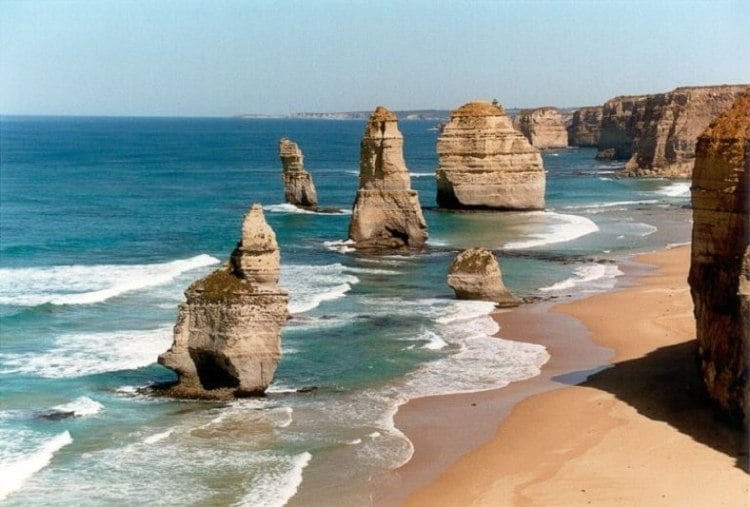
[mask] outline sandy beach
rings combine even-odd
[[[532,305],[498,315],[502,337],[545,344],[551,356],[540,376],[492,392],[418,399],[401,408],[395,422],[415,444],[414,459],[386,480],[392,491],[377,496],[378,503],[420,506],[507,505],[748,505],[747,436],[718,420],[702,392],[695,360],[694,322],[690,295],[686,281],[690,249],[685,246],[637,257],[634,263],[622,266],[633,286],[568,303]]]

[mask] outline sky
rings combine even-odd
[[[688,1],[575,1],[305,0],[297,1],[207,0],[0,0],[0,114],[144,116],[229,116],[246,113],[281,114],[300,112],[367,111],[381,104],[393,109],[453,109],[473,99],[498,100],[506,107],[573,106],[595,105],[617,95],[665,92],[678,86],[750,83],[750,0]]]

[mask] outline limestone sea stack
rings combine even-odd
[[[671,92],[649,96],[643,105],[643,111],[633,142],[632,154],[625,167],[625,174],[630,176],[647,177],[690,177],[693,167],[697,139],[713,120],[729,109],[739,95],[747,89],[747,85],[731,86],[686,87],[678,88]]]
[[[505,113],[502,106],[480,101],[475,101],[464,105],[452,112],[450,121],[445,125],[437,141],[439,165],[436,171],[437,187],[437,203],[441,208],[458,209],[541,210],[545,205],[545,175],[541,155],[522,134],[514,129],[511,120]]]
[[[274,232],[266,222],[260,205],[254,204],[244,217],[241,239],[226,265],[190,285],[185,293],[187,301],[180,305],[172,347],[158,357],[159,363],[175,371],[178,376],[178,383],[165,391],[168,395],[193,398],[221,398],[260,395],[271,382],[281,355],[280,331],[288,316],[288,294],[278,287],[280,256]]]
[[[568,145],[568,135],[564,120],[557,108],[553,107],[543,107],[532,109],[525,109],[520,111],[516,118],[517,128],[529,141],[531,145],[541,150],[566,148]]]
[[[750,427],[750,387],[749,383],[750,353],[750,149],[750,91],[747,91],[698,138],[692,188],[693,225],[691,262],[689,278],[697,327],[698,352],[703,376],[709,395],[726,411]]]
[[[359,187],[353,207],[353,211],[349,231],[349,238],[355,243],[355,247],[360,250],[387,249],[418,249],[424,246],[427,239],[427,227],[416,192],[411,189],[409,173],[403,157],[403,136],[399,130],[396,115],[384,107],[378,106],[370,116],[361,142]]]
[[[596,147],[599,141],[603,110],[602,106],[597,106],[593,107],[584,107],[579,109],[574,112],[568,131],[568,142],[569,146],[582,147]]]
[[[512,307],[517,306],[521,303],[503,284],[502,275],[498,261],[492,252],[484,248],[474,247],[459,253],[449,267],[448,284],[454,291],[458,299],[472,299],[492,301],[497,303],[501,307]]]
[[[608,100],[602,107],[602,115],[599,136],[597,159],[602,160],[627,160],[632,156],[633,142],[639,129],[645,103],[648,98],[645,94],[640,96],[621,96]]]
[[[286,138],[282,138],[279,142],[279,154],[282,164],[283,170],[282,174],[284,185],[285,202],[292,204],[301,208],[313,210],[317,208],[318,202],[316,191],[311,175],[304,169],[303,162],[303,155],[297,144]]]

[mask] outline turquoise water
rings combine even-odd
[[[593,150],[575,149],[545,153],[548,211],[529,213],[448,213],[434,209],[435,130],[430,122],[402,121],[406,159],[429,226],[429,248],[420,255],[367,258],[344,247],[356,185],[363,122],[214,119],[2,118],[0,134],[0,499],[6,505],[283,505],[294,498],[326,506],[333,497],[346,506],[367,504],[369,477],[408,461],[412,444],[392,425],[399,404],[418,396],[496,388],[535,375],[548,357],[542,346],[489,338],[497,331],[487,302],[457,302],[445,282],[447,267],[458,249],[479,245],[497,250],[506,284],[520,296],[552,297],[611,288],[620,274],[617,264],[625,255],[689,241],[688,182],[621,180],[612,177],[620,166],[593,161]],[[175,401],[139,395],[137,388],[173,378],[171,372],[155,364],[156,356],[169,347],[178,304],[187,285],[225,261],[238,238],[243,214],[253,202],[263,203],[282,252],[282,286],[290,292],[292,319],[283,332],[283,358],[267,398],[224,403]],[[323,206],[343,209],[342,215],[308,213],[282,204],[281,168],[276,149],[280,137],[289,137],[300,144]]]

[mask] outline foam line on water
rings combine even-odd
[[[82,417],[99,414],[103,408],[102,404],[86,396],[82,396],[68,403],[62,404],[52,407],[52,411],[63,413],[71,413],[77,417]]]
[[[503,248],[510,250],[532,248],[554,244],[568,242],[593,233],[599,231],[599,227],[591,220],[585,217],[576,215],[564,214],[553,212],[534,212],[534,214],[529,214],[530,217],[542,217],[546,223],[542,224],[537,224],[534,228],[541,228],[541,231],[529,234],[529,239],[514,241],[505,244]]]
[[[164,327],[151,330],[140,331],[119,331],[111,332],[66,334],[55,337],[53,346],[38,352],[0,353],[0,373],[33,375],[48,378],[68,378],[121,370],[137,369],[154,363],[158,355],[169,347],[172,341],[172,327]]]
[[[103,302],[119,295],[169,283],[185,272],[218,264],[220,259],[204,254],[193,257],[162,263],[130,265],[73,265],[26,268],[0,268],[0,304],[20,306],[36,306],[45,304],[62,305],[83,305]]]
[[[623,274],[616,265],[593,263],[574,268],[574,276],[549,286],[538,289],[543,292],[558,292],[568,290],[578,286],[593,285],[592,282],[605,282],[606,288],[602,283],[598,283],[596,288],[604,289],[613,286],[615,278]]]
[[[303,479],[303,472],[313,458],[309,452],[302,452],[281,463],[275,463],[267,468],[263,482],[255,483],[243,497],[233,505],[237,507],[283,507],[296,494]]]
[[[22,488],[23,484],[36,473],[48,465],[54,456],[59,450],[73,442],[73,439],[68,431],[64,431],[46,441],[36,450],[24,457],[15,461],[0,465],[0,500],[5,499],[9,494]]]
[[[317,307],[324,302],[344,297],[351,289],[353,285],[359,283],[359,278],[345,271],[352,270],[339,263],[324,265],[282,265],[279,285],[289,291],[290,298],[289,307],[290,313],[295,314],[307,312]]]
[[[349,215],[352,213],[350,209],[338,209],[338,211],[331,213],[310,210],[298,207],[289,203],[282,203],[278,204],[275,204],[263,206],[263,209],[268,212],[276,213],[295,214],[324,215],[333,215],[337,214],[344,215]]]
[[[655,191],[657,194],[669,197],[686,197],[690,195],[690,191],[691,183],[688,181],[678,181],[670,183],[670,184]]]

